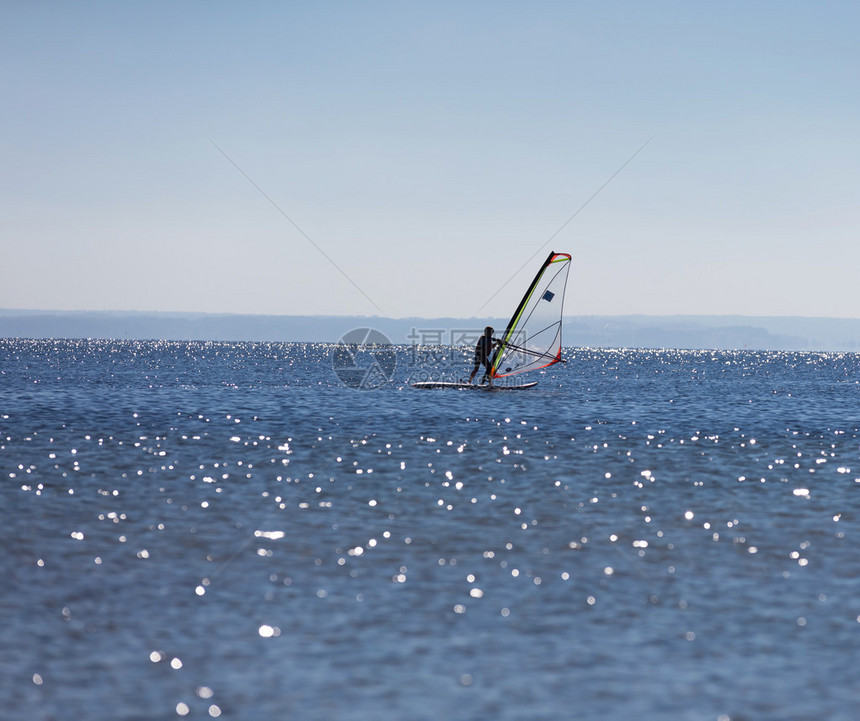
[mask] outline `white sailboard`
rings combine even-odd
[[[487,390],[491,391],[500,390],[518,390],[531,388],[537,385],[537,381],[519,384],[471,384],[467,382],[424,381],[412,383],[412,387],[422,389],[456,389]]]

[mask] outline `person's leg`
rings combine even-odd
[[[481,364],[480,362],[480,358],[476,357],[475,359],[474,366],[469,378],[469,383],[471,384]]]
[[[490,387],[493,385],[492,379],[491,366],[489,359],[485,359],[484,362],[485,367],[485,371],[484,376],[482,382],[486,381]]]

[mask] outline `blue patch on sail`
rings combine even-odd
[[[548,290],[543,294],[542,299],[547,301],[550,302],[552,301],[554,297],[554,293],[552,293],[552,292]]]

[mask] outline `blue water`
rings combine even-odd
[[[860,697],[855,671],[860,643],[860,357],[852,354],[567,350],[567,362],[538,375],[538,388],[517,392],[413,390],[408,384],[423,368],[413,349],[399,348],[394,380],[373,391],[344,387],[331,369],[332,347],[312,344],[0,341],[0,704],[4,719],[447,719],[611,719],[664,720],[857,719]],[[468,352],[447,359],[469,370]]]

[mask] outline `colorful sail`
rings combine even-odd
[[[561,360],[561,338],[563,303],[571,258],[569,254],[551,252],[530,286],[511,319],[502,339],[502,344],[496,351],[492,360],[492,377],[497,378],[547,367]]]

